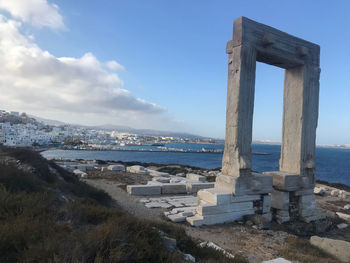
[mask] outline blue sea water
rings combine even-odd
[[[192,153],[170,152],[161,152],[103,151],[60,150],[56,149],[42,152],[43,156],[48,159],[79,159],[92,160],[97,159],[102,160],[125,161],[137,161],[146,163],[150,162],[162,164],[178,164],[189,165],[209,169],[221,167],[222,158],[222,154],[214,153]],[[345,184],[350,186],[350,149],[316,147],[316,175],[317,179],[324,180],[330,182],[336,182]],[[278,163],[280,156],[280,145],[252,144],[252,151],[258,153],[266,153],[266,155],[253,155],[252,165],[253,170],[260,172],[269,171],[274,171],[278,170]],[[194,150],[199,150],[203,148],[219,149],[223,149],[224,145],[192,144],[172,143],[166,145],[167,147]],[[128,147],[128,149],[140,149],[140,147]],[[155,146],[153,149],[156,150]]]

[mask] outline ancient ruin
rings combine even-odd
[[[280,223],[296,218],[307,222],[319,219],[320,215],[317,211],[313,190],[315,185],[315,142],[318,114],[320,63],[320,47],[316,45],[273,28],[253,21],[243,16],[234,21],[233,39],[227,43],[226,51],[229,55],[228,64],[228,76],[225,149],[222,164],[222,174],[216,178],[215,187],[211,189],[199,190],[198,195],[198,204],[195,216],[186,218],[188,222],[194,226],[214,224],[235,221],[245,215],[257,213],[269,220],[273,217]],[[252,153],[251,149],[255,83],[256,61],[280,67],[285,69],[283,115],[282,141],[279,171],[257,173],[252,171]]]

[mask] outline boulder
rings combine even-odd
[[[350,204],[348,204],[344,206],[345,211],[346,210],[350,210]]]
[[[350,215],[348,214],[343,213],[339,212],[336,212],[337,216],[342,219],[346,221],[350,222]]]
[[[336,197],[340,196],[339,195],[339,190],[335,189],[331,191],[330,195]]]
[[[350,242],[345,241],[326,238],[322,238],[317,236],[312,236],[310,240],[310,243],[314,246],[315,246],[329,254],[333,256],[342,262],[346,263],[350,263]]]
[[[314,194],[324,196],[326,193],[327,192],[323,189],[325,188],[319,187],[315,187],[314,190]]]

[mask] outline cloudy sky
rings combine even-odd
[[[322,144],[350,143],[350,96],[349,65],[350,21],[348,17],[350,6],[345,0],[331,6],[322,2],[317,5],[303,1],[294,1],[287,10],[281,1],[245,1],[239,4],[228,1],[193,0],[166,1],[152,0],[147,1],[67,0],[0,0],[0,109],[22,111],[42,117],[73,123],[88,124],[115,124],[136,127],[189,132],[205,136],[224,137],[225,121],[227,58],[225,51],[226,41],[232,38],[232,23],[235,18],[243,15],[321,45],[321,69],[320,115],[317,141]],[[253,139],[280,141],[281,135],[283,87],[283,70],[258,63],[257,68]]]

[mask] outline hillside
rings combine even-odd
[[[72,174],[64,170],[55,164],[42,158],[38,153],[25,149],[0,147],[0,262],[184,262],[184,253],[188,253],[194,256],[197,262],[234,262],[228,259],[218,252],[209,248],[199,248],[194,240],[190,239],[181,228],[165,223],[158,223],[137,219],[119,208],[105,192],[96,189],[80,181]],[[165,241],[174,238],[178,241],[171,249]]]

